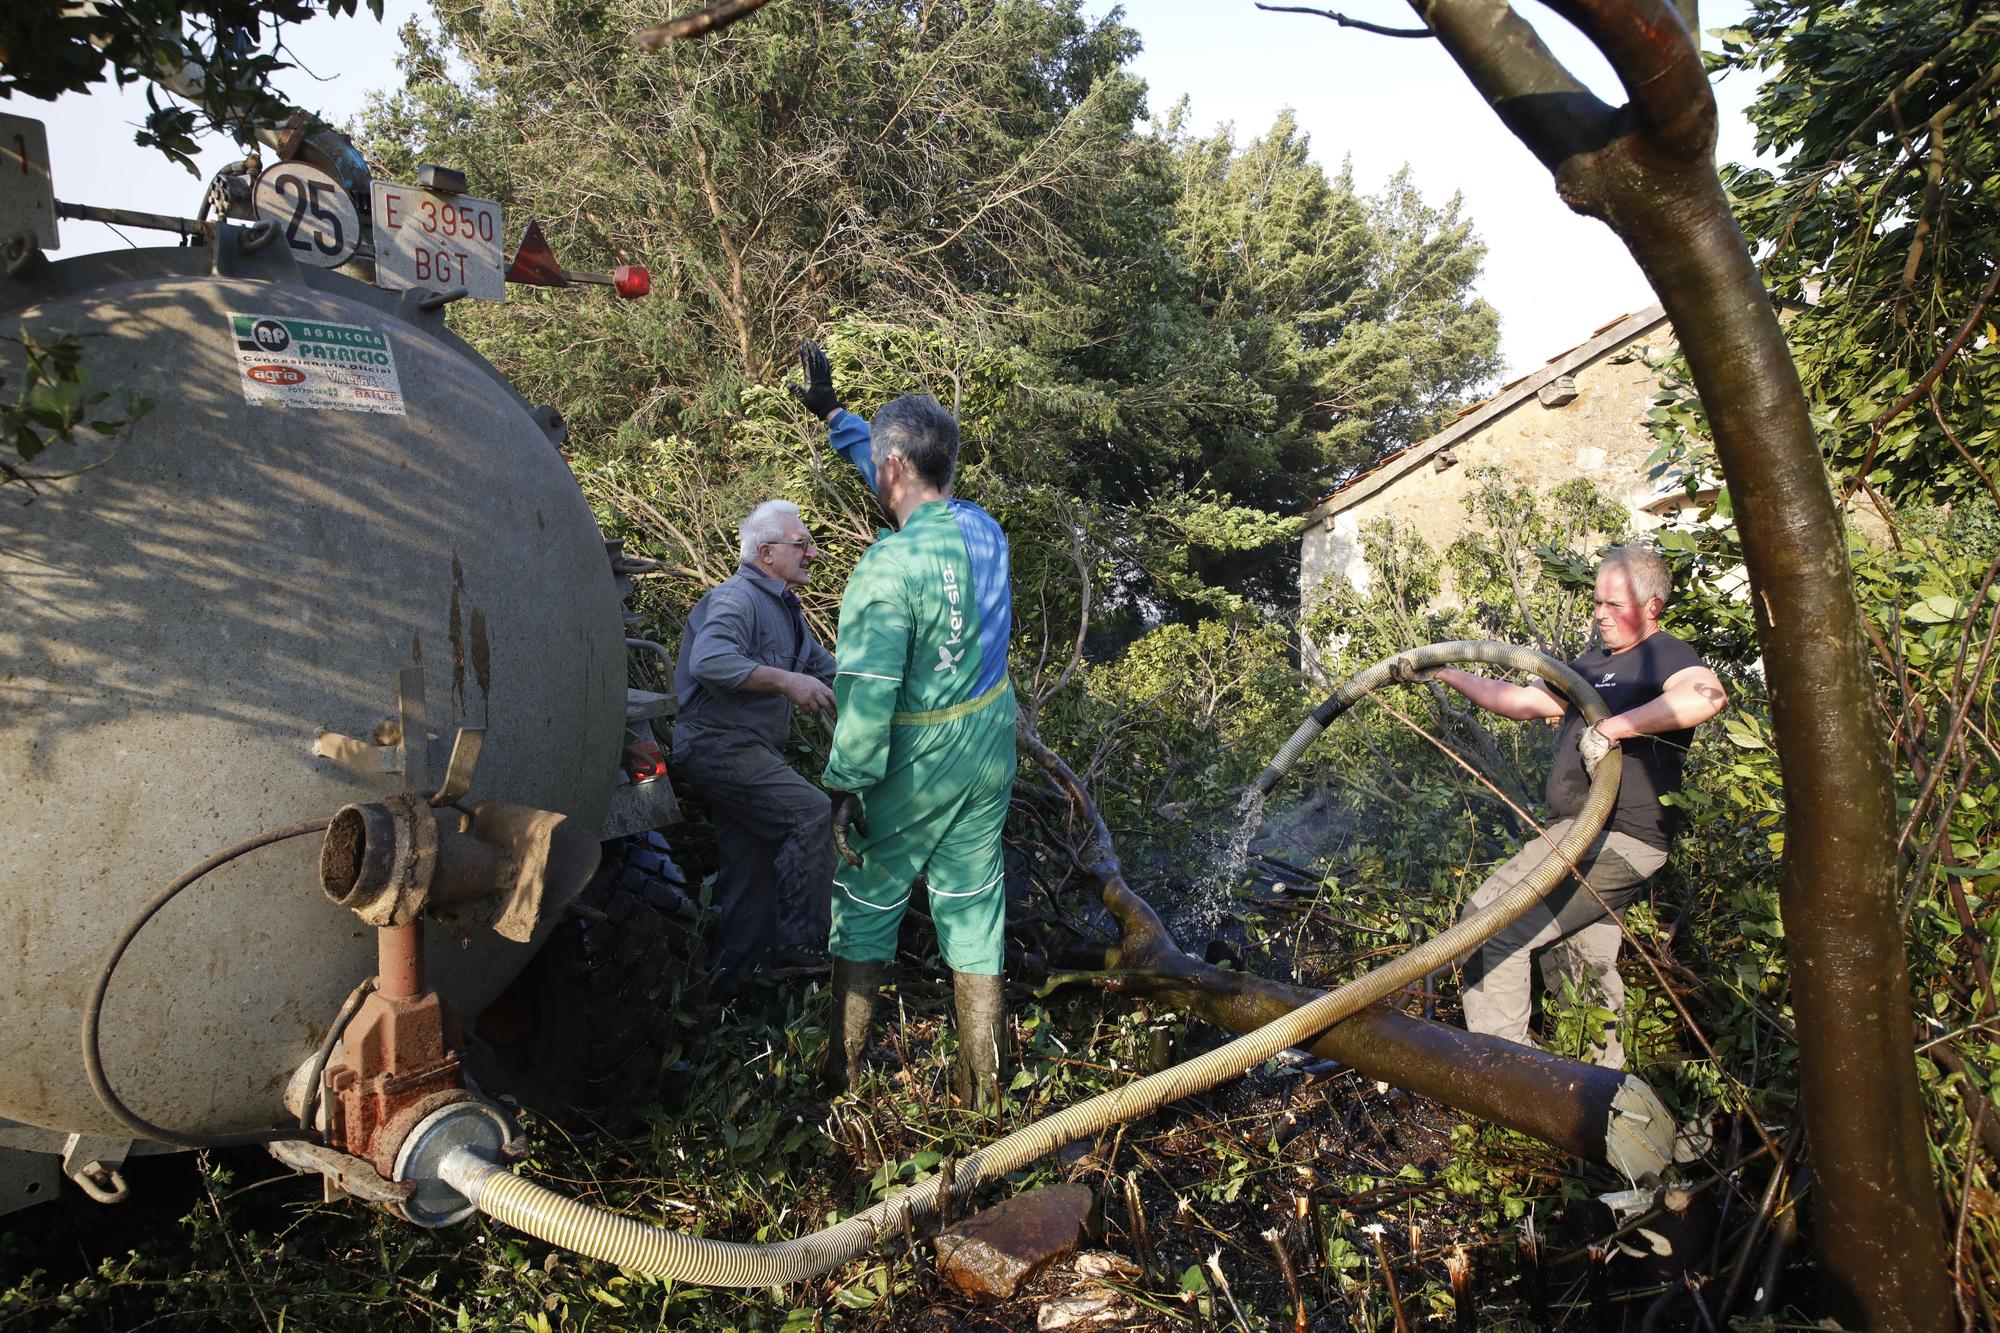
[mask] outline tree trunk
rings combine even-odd
[[[1375,1077],[1535,1137],[1585,1159],[1618,1167],[1633,1179],[1661,1172],[1671,1159],[1675,1131],[1670,1115],[1643,1080],[1516,1044],[1408,1017],[1385,1004],[1363,1009],[1322,1034],[1309,1049]],[[1126,884],[1114,845],[1094,801],[1076,774],[1040,740],[1030,711],[1019,714],[1020,743],[1067,792],[1077,815],[1093,834],[1086,870],[1099,881],[1101,898],[1119,924],[1120,941],[1106,952],[1103,971],[1055,975],[1050,986],[1084,982],[1114,993],[1158,996],[1227,1031],[1250,1032],[1319,997],[1323,993],[1216,968],[1183,954],[1149,903]]]
[[[1900,926],[1892,780],[1838,518],[1786,342],[1713,170],[1715,107],[1683,15],[1662,0],[1548,0],[1610,59],[1632,102],[1613,111],[1578,84],[1507,4],[1489,0],[1410,0],[1500,117],[1551,171],[1567,204],[1612,226],[1644,270],[1672,320],[1714,432],[1748,566],[1785,784],[1787,832],[1782,903],[1798,1021],[1804,1118],[1814,1157],[1814,1231],[1828,1311],[1852,1326],[1936,1330],[1953,1322],[1939,1212],[1910,1037],[1908,977]]]

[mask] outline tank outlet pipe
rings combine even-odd
[[[1291,1047],[1306,1044],[1343,1019],[1466,955],[1531,908],[1567,876],[1570,867],[1603,829],[1615,803],[1621,760],[1615,748],[1597,768],[1582,809],[1552,854],[1494,903],[1387,963],[1250,1033],[1172,1068],[1094,1097],[1021,1128],[956,1163],[948,1188],[952,1197],[1030,1164],[1069,1143],[1240,1075]],[[457,1147],[440,1155],[437,1170],[442,1181],[488,1217],[564,1248],[647,1275],[704,1286],[752,1288],[797,1282],[819,1275],[868,1252],[882,1239],[932,1215],[944,1180],[938,1174],[820,1232],[772,1244],[754,1245],[688,1235],[595,1207],[526,1180],[470,1148]],[[1467,662],[1532,671],[1559,685],[1592,724],[1609,716],[1601,700],[1582,678],[1554,659],[1530,649],[1490,642],[1454,642],[1415,649],[1378,663],[1343,685],[1288,742],[1265,775],[1273,785],[1330,722],[1363,695],[1388,683],[1397,660],[1420,668]]]

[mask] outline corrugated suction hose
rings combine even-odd
[[[983,1181],[1020,1169],[1060,1147],[1242,1074],[1286,1049],[1307,1042],[1345,1018],[1469,953],[1527,911],[1561,880],[1607,822],[1615,799],[1621,760],[1615,747],[1596,770],[1584,806],[1556,851],[1494,904],[1369,973],[1267,1025],[1198,1057],[1028,1124],[956,1164],[950,1186],[954,1198]],[[934,1210],[941,1180],[935,1176],[819,1233],[763,1246],[692,1237],[585,1204],[523,1179],[465,1149],[455,1149],[441,1161],[441,1177],[486,1215],[551,1243],[638,1272],[691,1284],[751,1288],[803,1281],[863,1255],[885,1236],[901,1234],[906,1214],[918,1222]],[[1534,672],[1558,685],[1594,724],[1609,714],[1585,680],[1543,653],[1495,642],[1463,641],[1430,645],[1384,660],[1351,679],[1314,711],[1258,780],[1258,790],[1268,792],[1332,720],[1364,695],[1392,681],[1391,670],[1401,660],[1418,669],[1473,662]]]

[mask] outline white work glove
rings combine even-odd
[[[1391,679],[1399,683],[1414,684],[1435,679],[1444,668],[1440,666],[1420,668],[1406,658],[1399,657],[1392,662],[1389,673]]]
[[[1589,726],[1579,735],[1578,746],[1587,776],[1593,779],[1602,760],[1617,744],[1603,736],[1595,726]]]

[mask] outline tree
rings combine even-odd
[[[1124,69],[1137,37],[1115,19],[1086,19],[1079,4],[989,0],[966,7],[787,3],[713,37],[646,56],[618,35],[650,11],[636,0],[517,10],[442,0],[437,35],[406,30],[406,88],[365,117],[366,141],[393,175],[423,159],[455,161],[517,217],[542,217],[567,263],[647,261],[656,273],[652,302],[582,304],[559,294],[454,314],[454,322],[529,393],[562,409],[579,459],[646,469],[652,441],[686,437],[751,477],[785,472],[824,502],[865,517],[867,500],[802,468],[749,459],[803,425],[784,399],[764,399],[802,335],[825,340],[844,392],[862,409],[914,388],[932,391],[961,415],[968,494],[997,504],[1042,485],[1081,501],[1117,569],[1110,600],[1143,621],[1289,596],[1288,518],[1336,476],[1447,410],[1492,368],[1494,315],[1469,294],[1481,251],[1454,205],[1432,209],[1406,179],[1372,201],[1320,170],[1289,120],[1239,154],[1230,140],[1138,131],[1144,88]],[[1299,207],[1259,216],[1252,182],[1268,167]],[[1256,253],[1233,266],[1215,249],[1245,225],[1256,229]]]
[[[249,128],[282,125],[293,109],[270,89],[271,76],[288,67],[283,28],[319,14],[354,15],[363,0],[98,0],[87,6],[56,0],[19,0],[0,11],[0,99],[18,94],[46,100],[111,79],[120,85],[150,78],[194,105],[162,104],[149,88],[150,114],[135,138],[141,146],[156,147],[194,172],[195,134],[206,128],[246,135]],[[365,0],[376,20],[382,17],[382,0]],[[271,47],[263,48],[267,26]]]
[[[1266,133],[1238,151],[1225,131],[1203,140],[1180,138],[1178,115],[1169,122],[1181,184],[1179,216],[1172,238],[1208,316],[1246,344],[1241,362],[1275,399],[1273,417],[1314,448],[1305,459],[1267,458],[1267,486],[1291,488],[1287,499],[1303,506],[1330,481],[1366,466],[1383,453],[1427,435],[1497,368],[1497,313],[1470,291],[1484,253],[1454,198],[1442,208],[1428,206],[1405,170],[1375,199],[1357,194],[1348,164],[1331,179],[1309,159],[1310,142],[1287,109]]]
[[[558,403],[591,449],[622,432],[629,442],[680,429],[702,431],[731,414],[743,384],[775,382],[799,339],[848,311],[942,342],[1009,345],[1058,320],[1085,272],[1083,237],[1118,206],[1138,146],[1129,132],[1141,90],[1119,70],[1133,37],[1116,22],[1084,20],[1075,4],[1050,7],[1009,1],[913,12],[897,4],[790,3],[701,42],[671,44],[649,56],[625,38],[653,10],[637,0],[518,10],[443,0],[438,40],[406,30],[408,89],[366,117],[368,140],[396,171],[425,154],[453,157],[516,214],[544,219],[570,262],[635,259],[654,266],[654,299],[625,306],[525,302],[498,324],[469,325],[531,391]]]
[[[1751,110],[1760,151],[1778,156],[1783,165],[1732,170],[1729,192],[1776,295],[1800,307],[1787,329],[1830,465],[1846,489],[1870,486],[1894,501],[1945,501],[1993,488],[2000,446],[2000,341],[1991,334],[1991,306],[2000,283],[2000,207],[1991,184],[2000,173],[2000,15],[1988,4],[1880,0],[1832,6],[1789,0],[1761,0],[1743,28],[1723,33],[1726,68],[1766,72]]]
[[[1619,109],[1604,105],[1561,64],[1510,6],[1483,0],[1410,0],[1414,10],[1512,131],[1546,165],[1569,206],[1608,223],[1634,253],[1672,319],[1707,414],[1734,502],[1772,694],[1788,821],[1782,900],[1799,1021],[1804,1116],[1815,1158],[1815,1215],[1824,1297],[1839,1317],[1873,1327],[1939,1328],[1952,1317],[1909,1029],[1909,988],[1898,910],[1901,899],[1889,764],[1839,521],[1783,334],[1712,167],[1716,110],[1689,27],[1694,11],[1655,0],[1550,0],[1607,58],[1631,100]]]

